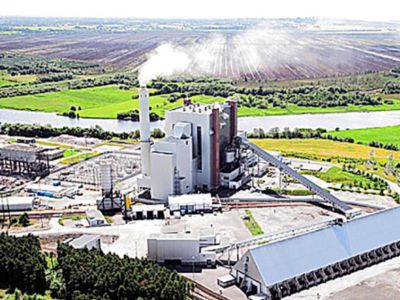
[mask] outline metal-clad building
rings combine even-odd
[[[267,299],[278,299],[309,287],[358,270],[396,256],[400,254],[400,207],[382,211],[323,229],[284,240],[264,245],[248,250],[232,269],[232,273],[236,278],[238,285],[248,294],[264,293]]]
[[[100,250],[101,250],[101,237],[98,235],[94,235],[86,234],[88,235],[83,235],[78,238],[74,239],[70,239],[64,242],[76,249],[81,249],[86,248],[90,250],[94,248]]]

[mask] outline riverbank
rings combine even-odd
[[[262,128],[267,131],[276,127],[282,129],[287,128],[291,129],[300,128],[324,128],[328,130],[335,130],[338,126],[341,129],[351,129],[381,127],[397,125],[400,125],[400,111],[385,111],[381,112],[352,112],[346,113],[312,114],[290,115],[259,117],[243,117],[239,118],[239,129],[250,132],[255,128]],[[0,123],[12,123],[50,125],[54,127],[76,127],[89,128],[98,125],[107,131],[120,132],[131,132],[139,129],[139,122],[123,121],[115,119],[90,119],[84,118],[76,119],[60,116],[55,113],[50,113],[34,111],[4,109],[0,109]],[[151,129],[160,128],[164,128],[164,121],[151,122]]]

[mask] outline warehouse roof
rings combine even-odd
[[[131,206],[132,213],[133,212],[139,212],[156,211],[163,211],[165,210],[165,206],[162,204],[157,204],[155,205],[135,205]]]
[[[340,224],[285,240],[265,245],[249,250],[246,256],[250,256],[257,268],[260,276],[266,285],[270,286],[312,271],[358,255],[398,241],[400,241],[400,206],[365,216]]]
[[[78,238],[68,241],[67,240],[68,245],[72,246],[73,248],[80,249],[85,247],[86,245],[94,240],[100,239],[100,236],[98,235],[83,235]]]
[[[189,233],[163,233],[165,234],[159,233],[152,233],[154,234],[150,234],[149,239],[162,240],[185,240],[190,241],[194,240],[199,241],[199,237],[197,234]]]
[[[186,195],[173,196],[169,196],[168,198],[168,202],[170,205],[173,204],[181,204],[185,205],[190,204],[200,204],[207,203],[212,204],[212,199],[211,194],[184,194]]]
[[[88,219],[105,220],[104,216],[103,215],[100,210],[94,209],[89,209],[87,210],[86,211],[86,216]]]

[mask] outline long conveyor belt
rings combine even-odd
[[[347,217],[351,218],[359,214],[359,211],[355,210],[347,204],[343,202],[339,199],[307,178],[297,172],[291,168],[286,164],[265,151],[265,150],[247,140],[247,139],[242,137],[241,140],[242,144],[250,149],[257,155],[262,159],[266,161],[274,166],[278,168],[283,172],[297,180],[307,188],[326,201],[332,204],[333,206]]]

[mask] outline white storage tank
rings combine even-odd
[[[112,191],[113,184],[112,183],[112,168],[111,163],[107,162],[102,162],[100,165],[100,185],[103,192],[107,193]]]

